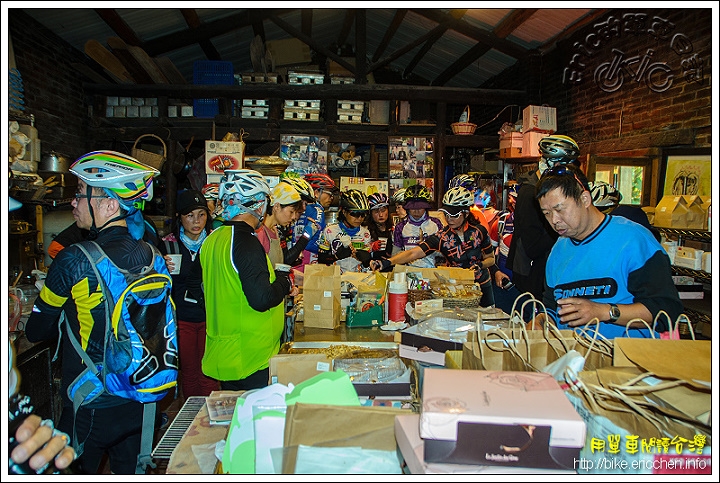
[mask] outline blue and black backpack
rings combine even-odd
[[[116,266],[98,244],[91,241],[76,244],[90,261],[101,288],[106,317],[103,360],[93,361],[83,349],[72,331],[68,329],[69,339],[87,367],[68,387],[68,396],[73,402],[74,412],[104,395],[108,394],[144,403],[143,428],[141,450],[138,460],[138,473],[144,473],[147,465],[154,466],[150,456],[154,433],[156,402],[164,398],[170,389],[177,386],[178,371],[177,326],[174,303],[171,297],[172,281],[163,258],[157,248],[148,243],[153,252],[153,264],[145,267],[138,273],[131,273]],[[74,447],[78,454],[82,454],[84,443],[77,442],[77,435],[73,434]],[[63,312],[60,322],[60,331],[66,319]]]

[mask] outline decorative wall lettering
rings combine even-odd
[[[682,69],[682,77],[688,82],[704,83],[704,59],[694,52],[692,42],[687,35],[680,33],[672,34],[675,28],[675,24],[666,19],[656,16],[651,19],[645,13],[626,13],[620,18],[611,15],[604,21],[596,24],[583,40],[573,43],[574,52],[563,73],[563,84],[579,84],[586,76],[585,70],[589,64],[588,60],[603,60],[595,58],[608,51],[610,42],[626,36],[650,36],[655,44],[669,41],[669,47],[679,58],[679,69],[672,69],[671,64],[674,59],[657,59],[658,48],[649,48],[643,53],[638,52],[636,56],[613,47],[609,50],[613,57],[604,62],[600,62],[593,74],[594,83],[603,91],[609,93],[617,91],[627,82],[643,83],[650,91],[658,93],[664,92],[672,86],[676,76],[672,71]]]

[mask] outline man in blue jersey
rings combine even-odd
[[[641,319],[652,325],[657,314],[663,309],[674,322],[683,311],[683,306],[673,282],[669,257],[660,244],[646,228],[625,218],[604,214],[594,206],[587,179],[579,168],[568,164],[555,166],[545,172],[536,187],[536,197],[546,219],[559,236],[548,257],[546,268],[546,284],[543,301],[560,328],[580,328],[594,320],[599,322],[600,334],[608,338],[626,336],[649,336],[644,324],[632,319]],[[664,317],[659,319],[656,329],[661,332],[669,330]]]

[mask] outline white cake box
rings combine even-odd
[[[529,372],[457,370],[425,368],[422,389],[422,409],[420,417],[420,434],[425,443],[425,462],[573,469],[573,463],[579,456],[586,439],[586,426],[554,378],[550,374]]]

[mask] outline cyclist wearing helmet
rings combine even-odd
[[[184,397],[197,396],[209,396],[212,391],[219,389],[219,384],[202,373],[201,361],[205,350],[206,326],[206,314],[204,305],[191,298],[186,298],[188,276],[194,264],[199,264],[198,252],[212,229],[212,223],[205,195],[195,190],[184,190],[178,193],[176,201],[176,215],[170,233],[162,238],[161,250],[170,269],[173,273],[172,295],[176,308],[176,317],[178,329],[179,359],[182,376],[180,380]],[[175,265],[170,254],[180,255],[181,261],[179,271],[175,271]]]
[[[369,207],[367,197],[362,191],[355,189],[349,189],[340,193],[340,211],[337,223],[327,225],[321,233],[319,240],[318,263],[323,263],[328,265],[335,264],[339,265],[343,272],[347,271],[358,272],[367,270],[370,262],[371,236],[367,227],[362,225],[369,212]]]
[[[518,191],[514,219],[514,231],[507,259],[507,267],[513,272],[513,282],[521,293],[530,292],[537,299],[542,299],[544,289],[545,263],[558,234],[548,224],[541,212],[535,194],[535,187],[544,171],[556,165],[574,164],[578,166],[579,147],[572,138],[562,135],[550,135],[541,139],[538,144],[541,155],[537,170],[529,174],[522,180]]]
[[[671,321],[676,320],[684,309],[671,276],[670,259],[661,245],[647,229],[622,217],[603,214],[593,205],[588,182],[583,172],[572,165],[554,167],[545,172],[537,187],[536,195],[545,218],[560,235],[547,260],[545,297],[543,301],[548,310],[548,314],[559,327],[583,330],[587,324],[597,324],[599,334],[609,339],[617,337],[650,337],[649,330],[643,321],[657,321],[660,333],[668,330],[666,318],[657,316],[663,310]]]
[[[291,184],[280,182],[272,189],[270,210],[257,232],[258,238],[269,256],[274,268],[278,263],[286,264],[286,247],[285,240],[281,239],[279,232],[279,227],[288,227],[298,219],[303,209],[303,203],[300,195]],[[295,253],[292,257],[297,258]]]
[[[396,225],[400,220],[404,219],[408,215],[404,207],[406,188],[399,188],[392,196],[392,201],[395,206],[395,215],[393,219],[393,224]]]
[[[192,274],[188,286],[196,297],[204,297],[207,316],[206,350],[202,363],[203,373],[220,381],[221,390],[246,390],[268,386],[270,358],[279,352],[281,335],[284,328],[284,301],[286,296],[293,295],[297,289],[292,286],[288,273],[274,270],[271,262],[256,234],[257,229],[263,221],[269,204],[270,190],[265,178],[254,169],[226,170],[221,180],[219,194],[226,222],[210,234],[200,250],[201,269]]]
[[[368,202],[370,210],[370,216],[365,223],[370,232],[372,241],[371,250],[371,255],[373,259],[389,258],[392,254],[392,242],[393,226],[389,218],[389,199],[387,194],[378,192],[368,196]]]
[[[302,186],[298,190],[305,204],[304,210],[296,222],[288,228],[289,234],[285,237],[287,249],[291,250],[295,258],[285,257],[289,264],[299,271],[303,271],[306,264],[317,262],[318,244],[319,233],[325,226],[324,210],[332,203],[333,198],[334,182],[328,175],[320,173],[313,173],[300,177],[294,173],[285,172],[283,176],[284,181],[294,180],[297,186]]]
[[[201,191],[207,202],[211,220],[212,220],[212,228],[214,229],[221,225],[224,221],[221,216],[222,208],[218,200],[219,192],[219,183],[210,183],[203,186]]]
[[[103,280],[98,280],[92,261],[80,250],[92,242],[83,239],[61,250],[50,266],[45,282],[26,325],[25,333],[30,342],[62,338],[62,415],[57,424],[58,429],[71,435],[74,429],[85,449],[76,462],[75,471],[83,473],[96,474],[106,452],[109,458],[111,471],[116,474],[135,474],[140,447],[143,419],[143,403],[105,394],[99,407],[80,409],[74,417],[73,402],[67,396],[68,387],[86,367],[73,348],[69,333],[82,342],[89,356],[96,362],[102,360],[106,319],[105,306],[101,301]],[[126,155],[112,151],[95,151],[78,158],[69,170],[78,177],[77,191],[72,202],[73,214],[78,227],[89,231],[89,236],[101,246],[113,263],[135,275],[151,264],[159,273],[169,275],[165,261],[157,248],[142,240],[145,227],[140,207],[144,201],[152,199],[152,181],[160,172]],[[59,333],[58,320],[63,313],[68,321],[67,329]],[[170,347],[170,355],[176,348]]]
[[[417,246],[428,236],[435,234],[443,229],[443,224],[438,218],[429,216],[427,212],[431,207],[431,195],[428,189],[422,185],[416,184],[406,188],[404,207],[408,213],[407,217],[400,221],[394,228],[393,241],[393,255],[404,250],[409,250]],[[435,268],[435,254],[433,253],[414,261],[409,265],[420,268]]]
[[[613,186],[603,181],[596,181],[590,184],[593,203],[601,212],[615,216],[621,216],[642,225],[648,229],[658,241],[661,241],[661,236],[659,230],[650,224],[646,213],[640,207],[632,205],[619,205],[622,200],[622,194]]]
[[[388,269],[395,264],[406,264],[433,254],[438,251],[443,254],[449,266],[475,270],[475,281],[481,285],[482,292],[481,305],[485,307],[494,306],[494,295],[490,275],[488,268],[495,263],[492,245],[486,229],[477,222],[471,222],[472,215],[470,211],[474,198],[472,193],[461,185],[448,189],[443,198],[443,204],[440,210],[444,212],[449,225],[434,234],[426,237],[415,247],[395,254],[388,260],[375,261],[371,262],[371,267],[375,269]]]

